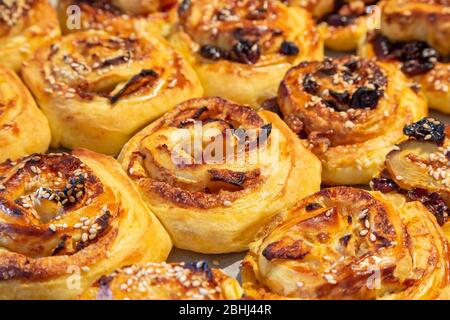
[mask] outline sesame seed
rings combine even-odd
[[[376,240],[376,235],[372,233],[371,233],[369,237],[370,241],[375,242]]]
[[[49,227],[49,229],[53,231],[54,233],[56,230],[56,226],[53,224],[52,223]]]
[[[87,233],[83,233],[82,236],[82,242],[84,242],[88,241],[88,234]]]
[[[232,206],[232,202],[228,200],[225,200],[223,203],[223,205],[228,207],[231,206]]]
[[[368,234],[368,230],[366,229],[364,229],[359,232],[360,236],[364,237],[365,236]]]

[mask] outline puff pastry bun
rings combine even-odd
[[[8,161],[0,165],[0,204],[0,299],[73,299],[83,292],[89,285],[99,277],[125,265],[148,261],[165,261],[171,249],[170,238],[160,223],[144,203],[133,185],[114,159],[82,149],[73,151],[73,155],[63,154],[32,155],[15,162]]]
[[[448,222],[450,211],[450,163],[449,159],[450,153],[450,128],[440,121],[433,118],[425,118],[403,129],[410,138],[401,143],[387,155],[384,169],[380,177],[373,179],[370,186],[374,189],[386,193],[399,193],[409,201],[420,201],[434,214],[439,224],[443,227],[446,234],[450,238],[450,226]]]
[[[141,34],[154,33],[154,32],[166,35],[170,33],[170,29],[176,16],[175,9],[177,0],[96,0],[92,1],[80,0],[59,0],[58,5],[58,14],[62,29],[65,34],[69,33],[92,29],[101,30],[117,34],[123,34],[127,35],[135,33]],[[76,15],[80,15],[78,19]]]
[[[14,160],[18,158],[31,153],[47,151],[50,144],[51,135],[48,120],[38,108],[28,90],[16,74],[11,70],[0,65],[0,162],[10,159]]]
[[[134,265],[125,267],[114,272],[106,276],[102,276],[99,280],[80,297],[80,299],[87,300],[126,300],[130,299],[135,300],[232,300],[239,299],[242,294],[242,290],[239,284],[235,279],[231,278],[219,269],[213,269],[208,266],[206,262],[201,261],[190,263],[149,263],[141,265]]]
[[[301,142],[289,128],[274,113],[266,111],[257,112],[250,108],[218,98],[204,98],[186,101],[140,132],[127,143],[119,156],[119,160],[130,177],[137,185],[146,201],[158,216],[170,234],[176,247],[202,253],[222,253],[243,251],[254,238],[257,231],[276,213],[293,205],[303,197],[320,189],[320,162]]]
[[[219,0],[198,0],[196,1],[183,1],[178,8],[178,22],[170,39],[175,46],[191,63],[197,72],[204,87],[206,96],[219,96],[256,107],[264,100],[274,95],[278,85],[284,74],[291,66],[305,59],[321,59],[323,55],[323,43],[311,16],[305,9],[289,7],[278,1],[268,0],[233,0],[229,1]]]
[[[359,55],[371,57],[375,56],[382,60],[388,60],[397,61],[401,69],[409,78],[418,83],[428,99],[430,107],[445,113],[450,113],[450,40],[450,6],[447,0],[388,0],[380,2],[381,10],[381,31],[369,33],[366,40],[362,41],[359,51]]]
[[[51,45],[39,49],[32,60],[22,69],[23,78],[36,98],[39,105],[49,119],[52,132],[52,147],[62,146],[67,148],[84,147],[102,153],[113,155],[117,154],[125,143],[138,130],[180,102],[193,97],[201,96],[203,91],[195,73],[185,60],[172,49],[164,40],[154,36],[150,37],[116,36],[100,31],[87,31],[68,35]]]
[[[357,49],[359,43],[368,31],[377,27],[377,12],[375,6],[378,0],[349,0],[345,1],[337,0],[287,0],[286,2],[294,6],[299,6],[304,8],[311,12],[319,24],[319,26],[324,35],[325,46],[331,50],[342,51],[349,51]]]
[[[295,208],[280,216],[276,224],[254,243],[243,263],[243,284],[245,292],[249,297],[262,299],[435,299],[448,284],[449,271],[448,244],[434,217],[418,202],[399,202],[383,196],[381,193],[346,187],[328,188],[302,200]]]
[[[395,144],[403,139],[402,129],[405,124],[418,120],[427,114],[427,107],[423,97],[410,89],[406,79],[395,65],[351,56],[332,59],[327,57],[323,62],[313,61],[304,62],[288,71],[280,86],[278,97],[278,104],[286,122],[302,138],[308,139],[310,147],[323,163],[322,183],[330,185],[339,185],[366,184],[377,175],[383,164],[385,156]]]
[[[60,30],[55,10],[47,0],[4,0],[0,2],[0,56],[2,59],[1,63],[14,70],[18,71],[22,62],[30,58],[37,48],[50,42],[60,35]]]

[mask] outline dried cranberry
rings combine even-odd
[[[381,96],[381,94],[379,90],[375,89],[371,89],[363,86],[363,87],[358,88],[353,94],[350,103],[350,107],[353,108],[370,108],[372,109],[376,107]]]
[[[311,94],[316,94],[318,91],[320,87],[318,83],[314,80],[312,74],[308,73],[309,74],[306,74],[303,80],[303,87],[305,91]]]
[[[401,70],[406,74],[410,76],[421,75],[419,74],[424,74],[433,69],[435,65],[432,62],[428,61],[410,60],[405,62],[402,66]]]
[[[293,56],[298,54],[300,50],[299,50],[298,46],[294,43],[289,41],[283,41],[283,42],[280,48],[280,53],[289,56]]]
[[[255,64],[259,60],[260,56],[260,49],[258,43],[252,42],[245,40],[241,40],[233,46],[231,53],[231,58],[233,61],[245,64]]]
[[[371,182],[371,186],[373,190],[379,191],[383,193],[387,193],[399,190],[399,187],[393,180],[385,178],[373,178]]]
[[[209,45],[205,45],[201,47],[200,52],[201,56],[207,59],[214,60],[216,60],[215,61],[220,59],[223,57],[223,53],[221,49],[217,47]]]
[[[438,144],[442,144],[445,138],[445,124],[433,118],[424,118],[419,121],[405,126],[403,130],[404,134],[410,137],[412,137],[420,141],[432,141]]]
[[[448,218],[449,208],[445,203],[443,199],[438,193],[434,192],[429,193],[426,189],[417,188],[412,190],[408,191],[407,196],[412,200],[417,200],[423,203],[433,214],[436,218],[439,225],[444,225]]]

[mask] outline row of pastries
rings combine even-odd
[[[279,0],[127,0],[61,0],[55,10],[46,0],[0,0],[0,291],[1,299],[448,299],[450,259],[448,216],[450,212],[450,129],[441,121],[428,116],[429,107],[450,114],[448,49],[450,4],[445,0],[385,0],[381,1]],[[242,265],[242,284],[204,262],[166,263],[172,246],[208,255],[248,251]],[[324,48],[345,51],[357,49],[358,54],[332,58],[324,56]],[[217,141],[221,143],[220,149],[207,149]]]

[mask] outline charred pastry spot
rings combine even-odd
[[[202,120],[202,124],[212,123],[215,122],[219,122],[225,124],[228,128],[233,129],[235,129],[234,125],[230,122],[223,119],[217,118],[206,118]]]
[[[217,181],[224,182],[231,185],[238,187],[243,187],[244,184],[246,179],[246,173],[244,172],[238,172],[225,169],[223,170],[210,169],[208,172],[211,176],[211,181]]]
[[[92,69],[96,70],[112,66],[121,65],[119,64],[127,63],[131,57],[122,55],[113,58],[107,59],[101,62],[95,63],[95,65]]]
[[[372,189],[380,192],[385,193],[393,192],[399,190],[399,186],[392,180],[387,178],[375,178],[373,179],[372,179],[370,184]]]
[[[270,111],[276,114],[282,119],[284,117],[282,113],[279,105],[278,104],[276,96],[275,98],[268,99],[264,101],[261,105],[261,107],[262,109]]]
[[[351,215],[348,215],[347,217],[347,221],[349,225],[352,224],[353,219]]]
[[[61,252],[65,249],[66,243],[66,242],[69,237],[68,235],[63,235],[60,239],[60,240],[57,246],[54,250],[52,254],[52,256],[58,255]]]
[[[318,203],[310,203],[306,205],[305,210],[308,212],[317,210],[323,207],[322,206],[322,205]]]
[[[102,231],[106,229],[109,225],[110,221],[112,217],[111,213],[108,211],[107,211],[94,221],[100,227],[100,231]]]
[[[376,89],[372,89],[365,87],[359,87],[353,94],[350,103],[350,107],[355,109],[362,108],[368,108],[372,109],[376,107],[380,98],[381,98],[382,94],[381,90]]]
[[[306,255],[310,253],[310,249],[306,247],[302,240],[295,240],[288,238],[281,240],[277,241],[270,244],[263,250],[262,254],[266,259],[270,261],[274,259],[303,259]]]
[[[345,235],[339,239],[339,243],[342,245],[340,246],[347,247],[348,244],[351,238],[351,234],[347,234]]]
[[[260,146],[268,139],[272,131],[272,125],[271,123],[263,125],[260,129],[260,132],[257,139],[257,144]]]
[[[294,56],[299,54],[300,50],[296,44],[292,42],[288,41],[283,41],[280,48],[280,53],[285,55],[288,56]]]
[[[419,121],[405,126],[403,130],[404,134],[419,141],[430,141],[440,145],[442,144],[445,138],[445,124],[438,120],[433,118],[428,117],[422,119]]]
[[[118,102],[121,98],[127,95],[133,94],[141,88],[150,84],[157,80],[159,75],[155,71],[148,69],[144,69],[138,74],[133,76],[119,92],[111,97],[110,98],[111,103],[114,104]]]
[[[208,111],[208,107],[204,106],[203,106],[192,115],[192,119],[196,119],[195,120],[199,119],[202,114],[207,111]]]
[[[303,82],[303,87],[306,92],[312,94],[317,94],[318,91],[320,87],[318,83],[315,81],[313,76],[311,73],[307,73],[304,77]]]

